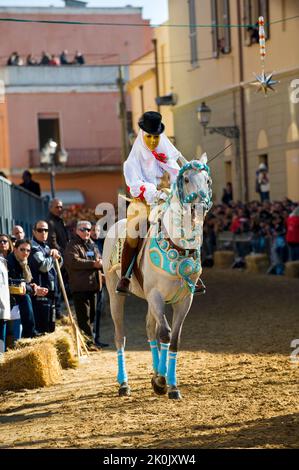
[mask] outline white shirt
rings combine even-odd
[[[10,298],[8,282],[8,275],[6,259],[1,256],[0,257],[0,319],[3,320],[11,320],[10,303]]]
[[[129,155],[124,165],[124,172],[125,180],[130,192],[133,197],[139,197],[141,193],[148,204],[152,204],[154,202],[158,192],[157,187],[164,173],[168,172],[170,176],[170,182],[173,183],[178,175],[179,167],[177,160],[181,155],[164,133],[161,134],[159,144],[155,150],[156,152],[166,155],[167,159],[166,164],[160,161],[155,158],[151,150],[144,144],[143,137],[144,132],[140,130]]]

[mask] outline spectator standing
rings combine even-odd
[[[5,351],[6,347],[6,331],[7,321],[11,320],[10,297],[9,291],[8,276],[7,263],[4,257],[0,256],[0,360],[2,355]]]
[[[95,317],[94,326],[95,344],[101,347],[108,347],[109,344],[101,342],[100,337],[100,332],[101,320],[104,310],[106,303],[106,297],[107,295],[105,285],[103,285],[102,290],[99,290],[97,294],[96,314]],[[93,222],[91,229],[91,233],[90,237],[97,247],[99,251],[101,258],[102,256],[104,239],[101,236],[101,231],[99,225]]]
[[[299,260],[299,206],[297,206],[291,213],[287,219],[286,222],[287,229],[286,238],[289,250],[290,258],[291,261],[295,261]]]
[[[53,332],[55,329],[56,311],[58,295],[58,291],[57,274],[54,265],[55,258],[59,260],[61,256],[57,249],[52,249],[47,245],[48,231],[48,225],[46,221],[41,220],[36,222],[33,229],[33,238],[31,252],[29,259],[29,264],[32,274],[34,283],[49,290],[45,297],[33,297],[32,301],[33,305],[36,327],[38,331],[42,333],[49,332]]]
[[[12,229],[11,240],[14,242],[18,240],[23,240],[25,237],[25,233],[23,228],[19,225],[14,225]]]
[[[18,54],[15,50],[9,57],[7,61],[7,65],[10,66],[14,66],[18,65],[17,62]]]
[[[66,247],[65,252],[65,264],[69,277],[70,288],[72,292],[77,320],[79,328],[89,337],[88,347],[92,347],[94,343],[92,331],[92,325],[95,319],[97,295],[99,288],[99,273],[102,266],[102,262],[98,248],[90,238],[91,226],[91,222],[82,220],[77,222],[76,231],[73,237]]]
[[[42,195],[41,194],[40,186],[38,182],[36,182],[32,179],[32,175],[30,171],[29,170],[25,170],[22,175],[23,181],[20,185],[20,186],[37,195],[38,196]]]
[[[32,54],[28,54],[26,60],[26,65],[29,66],[34,66],[38,65],[38,63],[36,59]]]
[[[222,201],[223,204],[229,205],[232,200],[233,202],[233,196],[232,183],[230,182],[228,182],[223,190]]]
[[[58,66],[60,65],[60,61],[59,57],[58,57],[54,54],[52,54],[49,64],[50,65],[54,66]]]
[[[80,51],[76,51],[73,62],[73,64],[84,65],[85,63],[85,59],[83,55]]]
[[[70,65],[70,61],[69,63],[67,56],[68,52],[69,51],[65,50],[60,54],[60,64],[63,65]]]
[[[39,65],[49,65],[51,58],[49,54],[50,53],[44,52],[46,51],[42,51],[42,54],[41,59],[39,63]]]
[[[260,193],[261,202],[268,201],[270,200],[270,184],[268,170],[266,164],[262,163],[261,163],[256,173],[256,192]]]
[[[57,198],[50,201],[48,219],[47,219],[49,231],[48,236],[48,243],[50,247],[56,249],[63,255],[66,246],[69,240],[69,236],[68,231],[61,216],[63,211],[63,204],[61,200]]]

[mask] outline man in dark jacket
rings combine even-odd
[[[99,289],[99,280],[100,270],[102,266],[102,262],[99,251],[94,242],[90,239],[91,225],[90,221],[78,221],[77,224],[75,234],[66,247],[64,255],[64,261],[69,277],[70,290],[72,292],[78,325],[90,339],[88,346],[94,344],[91,324],[94,322],[96,309],[97,293]]]
[[[63,255],[66,245],[69,240],[69,237],[67,229],[61,216],[63,209],[63,205],[62,201],[57,198],[50,201],[48,220],[47,218],[49,231],[48,236],[48,243],[50,247],[56,249]]]
[[[29,264],[33,279],[33,282],[48,289],[48,293],[46,297],[34,297],[32,300],[35,318],[35,322],[37,330],[42,333],[55,331],[56,307],[58,292],[57,274],[54,265],[54,260],[62,258],[57,249],[52,249],[47,245],[48,231],[48,225],[46,221],[40,220],[33,226],[33,237],[30,257],[29,258]]]

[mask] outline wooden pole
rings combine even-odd
[[[85,342],[75,321],[73,317],[69,303],[64,284],[59,264],[58,259],[55,259],[55,265],[60,285],[63,295],[65,303],[71,323],[72,326],[75,334],[77,351],[78,356],[79,358],[82,354],[81,345],[85,351],[88,356],[89,354]]]

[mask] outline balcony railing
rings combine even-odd
[[[116,166],[121,165],[121,148],[93,148],[71,149],[65,148],[68,154],[68,158],[67,162],[65,166],[69,168],[79,167],[80,168],[85,167],[108,166]],[[29,162],[30,168],[35,168],[40,167],[40,151],[36,149],[32,150],[29,150]]]
[[[99,86],[108,86],[113,88],[117,88],[116,81],[119,73],[117,66],[80,66],[70,65],[68,66],[14,66],[0,67],[0,78],[4,83],[6,87],[35,87],[62,86],[66,87]],[[128,81],[128,67],[125,67],[123,71],[124,80]]]

